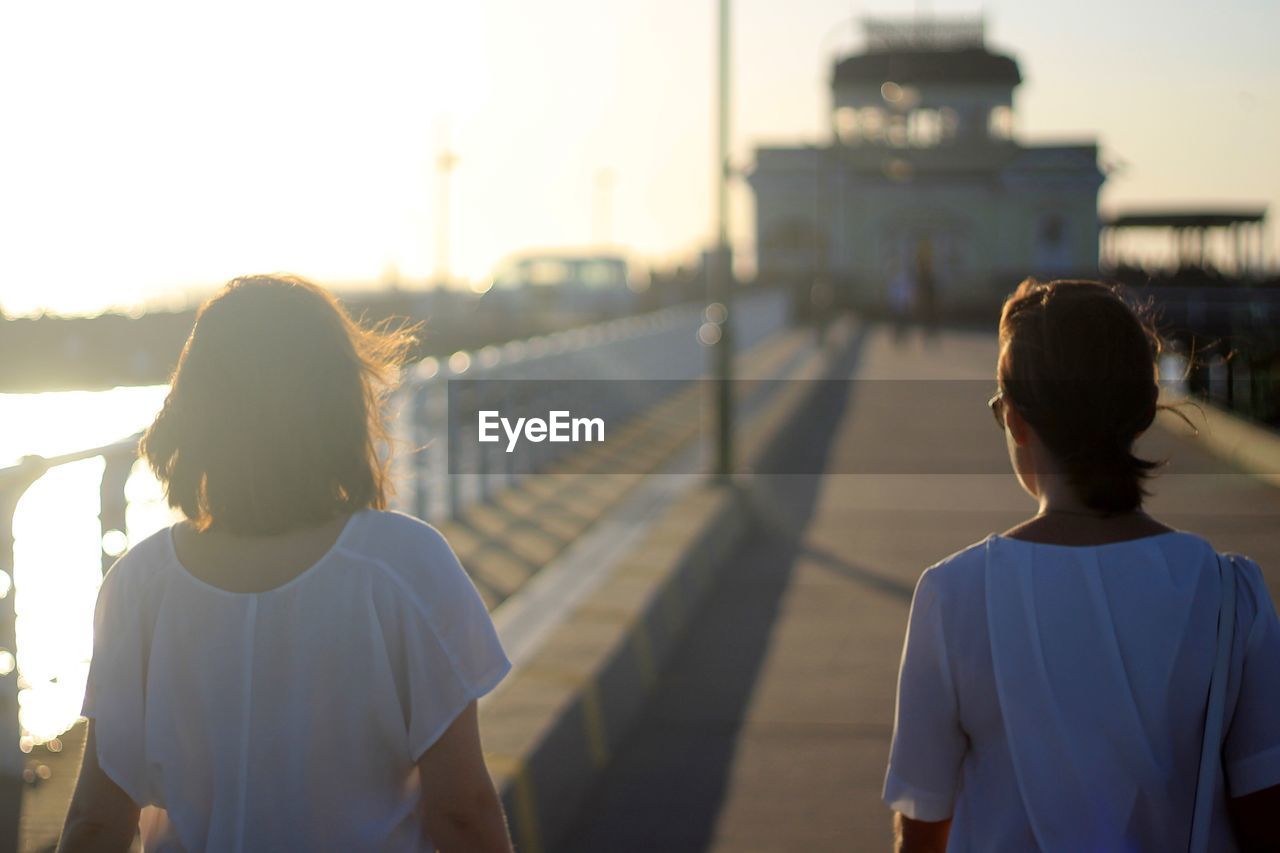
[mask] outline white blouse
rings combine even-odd
[[[94,719],[100,766],[143,809],[142,838],[147,851],[432,850],[422,830],[417,760],[470,702],[491,690],[511,668],[481,598],[438,530],[400,513],[367,510],[353,515],[331,549],[313,566],[280,587],[261,593],[231,593],[200,581],[179,564],[169,528],[137,544],[104,577],[96,611],[94,649],[83,714]]]
[[[894,735],[884,792],[887,805],[913,819],[932,821],[952,817],[949,851],[1080,851],[1185,850],[1189,834],[1210,674],[1213,668],[1220,590],[1217,555],[1207,541],[1186,532],[1171,533],[1090,548],[1039,544],[993,536],[950,557],[923,573],[915,592],[901,667]],[[1237,556],[1237,616],[1228,682],[1222,773],[1215,794],[1210,850],[1233,850],[1225,800],[1280,784],[1280,624],[1258,566]]]

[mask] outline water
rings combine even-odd
[[[77,721],[92,649],[93,610],[101,577],[101,543],[99,490],[104,463],[99,457],[52,468],[24,493],[14,514],[14,575],[20,720],[24,748],[55,739]],[[53,392],[37,394],[0,394],[0,468],[17,463],[23,455],[35,454],[48,457],[112,443],[144,429],[159,411],[168,387],[148,386],[93,392]],[[128,542],[136,542],[172,522],[173,516],[163,501],[162,489],[142,463],[137,464],[125,488],[129,504],[125,530]]]

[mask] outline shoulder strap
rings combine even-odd
[[[1197,779],[1195,799],[1188,850],[1192,853],[1208,850],[1214,788],[1221,763],[1221,739],[1226,697],[1226,688],[1234,629],[1236,596],[1235,590],[1236,572],[1232,559],[1219,556],[1221,600],[1220,604],[1215,664],[1210,682],[1202,749]]]

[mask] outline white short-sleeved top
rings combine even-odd
[[[483,602],[449,546],[435,528],[403,514],[368,510],[353,515],[329,552],[286,584],[262,593],[232,593],[207,584],[187,572],[178,561],[169,528],[135,545],[104,578],[96,610],[94,652],[82,714],[94,719],[100,765],[143,809],[142,832],[146,850],[272,851],[432,850],[421,828],[417,760],[469,703],[495,687],[510,667]]]
[[[933,821],[953,817],[948,851],[1111,851],[1186,850],[1216,641],[1221,579],[1216,552],[1204,539],[1184,532],[1088,548],[1039,544],[992,536],[926,570],[915,591],[901,667],[894,735],[883,797],[890,807],[916,820]],[[1280,622],[1257,565],[1236,556],[1237,606],[1222,744],[1223,768],[1215,796],[1210,850],[1234,850],[1225,801],[1280,783]]]

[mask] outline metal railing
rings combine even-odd
[[[19,465],[0,470],[0,789],[0,849],[17,849],[22,792],[26,783],[24,754],[20,749],[19,695],[15,604],[13,519],[18,503],[27,490],[52,468],[101,456],[106,463],[100,483],[101,510],[99,514],[103,541],[109,541],[113,531],[123,534],[126,527],[125,485],[137,457],[138,434],[123,441],[52,457],[27,456]],[[104,551],[101,555],[102,571],[106,571],[114,557]]]
[[[609,423],[623,422],[704,373],[707,352],[696,336],[704,315],[699,307],[685,306],[460,354],[443,361],[428,359],[416,365],[393,403],[399,428],[398,441],[411,452],[402,454],[397,480],[411,486],[398,508],[432,522],[458,516],[467,506],[488,500],[497,489],[557,461],[571,445],[546,443],[536,445],[536,451],[513,457],[499,443],[483,444],[476,440],[478,410],[485,409],[589,411]],[[786,301],[780,292],[764,292],[740,299],[735,311],[735,345],[746,350],[786,324]]]
[[[390,402],[398,440],[412,451],[399,454],[395,478],[410,485],[398,508],[429,521],[455,517],[471,504],[488,500],[499,487],[554,462],[567,446],[547,444],[519,470],[499,446],[464,440],[479,407],[499,407],[511,403],[571,410],[589,403],[592,414],[620,421],[636,414],[705,372],[706,354],[696,336],[704,314],[699,306],[682,306],[469,352],[459,352],[445,360],[430,358],[414,365]],[[100,456],[106,461],[100,483],[101,570],[105,573],[120,552],[106,543],[128,543],[125,487],[137,458],[139,433],[122,441],[52,457],[26,456],[21,463],[0,471],[0,849],[16,848],[26,761],[19,745],[21,736],[16,638],[13,519],[20,500],[30,487],[52,468]],[[740,350],[749,348],[786,324],[786,302],[782,293],[770,291],[739,298],[735,308],[735,339]],[[484,398],[478,387],[502,387],[504,394],[529,392],[542,399],[500,400]],[[455,379],[534,380],[529,382],[451,383]],[[591,400],[578,395],[578,380],[590,381]]]

